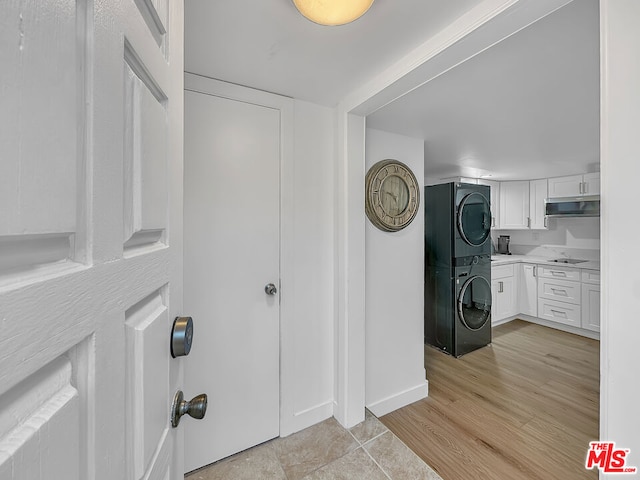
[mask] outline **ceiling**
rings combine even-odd
[[[185,5],[185,71],[328,106],[334,106],[347,95],[427,40],[466,12],[482,2],[482,0],[376,0],[365,15],[351,24],[334,27],[320,26],[308,20],[298,13],[291,0],[186,0]]]
[[[588,172],[599,169],[599,17],[597,0],[579,0],[571,3],[381,109],[367,117],[368,127],[425,139],[425,179],[432,180],[459,175],[504,180],[531,179]]]
[[[368,127],[425,139],[425,177],[429,180],[461,175],[499,180],[533,179],[599,170],[599,25],[598,0],[576,0],[366,117]],[[291,0],[236,0],[232,1],[188,0],[185,4],[185,71],[328,106],[333,106],[468,11],[480,4],[483,0],[377,0],[363,17],[350,24],[337,27],[319,26],[300,16]]]

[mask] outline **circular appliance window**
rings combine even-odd
[[[458,211],[458,229],[463,239],[469,244],[473,246],[479,246],[485,243],[490,234],[491,220],[491,216],[490,205],[485,196],[478,192],[473,192],[463,198]]]
[[[484,277],[478,276],[474,276],[466,281],[460,291],[457,304],[459,317],[465,326],[471,330],[478,330],[483,327],[490,318],[491,308],[491,287],[488,281]]]

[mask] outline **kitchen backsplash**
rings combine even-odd
[[[538,256],[548,258],[571,258],[587,260],[600,260],[600,250],[577,248],[572,248],[564,246],[552,245],[531,246],[529,245],[515,245],[511,242],[510,247],[510,252],[513,254]]]
[[[497,238],[501,235],[510,235],[510,252],[514,254],[533,255],[551,258],[561,257],[591,260],[600,260],[600,217],[584,217],[580,218],[548,218],[549,230],[500,230],[492,231],[492,238],[497,247]]]

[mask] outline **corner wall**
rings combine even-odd
[[[334,297],[333,287],[334,235],[334,200],[332,195],[334,179],[334,110],[303,101],[294,100],[293,154],[294,166],[291,178],[293,199],[282,199],[293,203],[288,206],[293,216],[290,235],[293,240],[290,251],[280,253],[290,257],[292,268],[292,278],[288,278],[288,288],[282,290],[283,302],[288,302],[291,318],[282,331],[281,372],[288,380],[281,393],[281,436],[286,436],[333,416],[334,378]]]
[[[390,233],[379,230],[367,220],[365,236],[366,254],[366,342],[365,346],[366,368],[366,406],[378,417],[427,396],[428,390],[424,366],[424,220],[423,190],[421,191],[421,201],[418,213],[412,223],[402,231]],[[424,149],[423,140],[371,129],[367,129],[365,151],[366,170],[382,159],[396,159],[409,166],[421,185],[424,174]]]
[[[601,337],[600,441],[616,441],[616,448],[629,449],[626,466],[640,468],[640,416],[637,409],[640,404],[640,389],[636,367],[640,364],[640,351],[638,344],[640,329],[637,312],[637,303],[640,292],[640,284],[637,279],[639,225],[633,200],[637,191],[637,180],[640,175],[640,144],[637,139],[640,128],[640,64],[640,31],[637,24],[640,17],[640,3],[636,0],[601,0],[601,211],[602,229],[601,272],[602,276]],[[638,475],[603,475],[599,478],[638,478]]]

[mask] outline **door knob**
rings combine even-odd
[[[190,401],[184,400],[184,393],[180,390],[176,392],[171,409],[171,423],[174,428],[178,426],[181,418],[184,414],[187,414],[193,418],[198,419],[203,419],[206,413],[208,400],[206,394],[201,394],[195,397]]]
[[[274,295],[277,293],[277,289],[275,285],[272,283],[270,283],[265,286],[265,293],[268,295]]]

